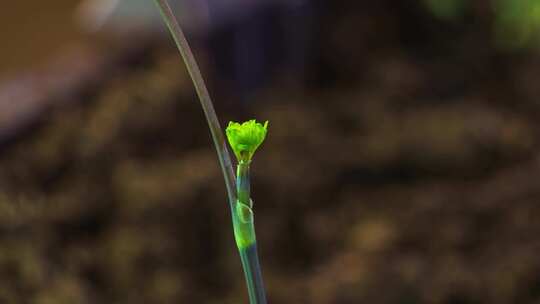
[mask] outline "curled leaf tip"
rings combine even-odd
[[[230,121],[226,129],[226,135],[233,151],[239,161],[250,161],[258,147],[262,144],[266,136],[267,132],[268,121],[262,124],[253,119],[245,122],[241,124],[236,122]]]

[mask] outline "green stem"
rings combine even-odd
[[[255,242],[251,246],[241,249],[240,248],[240,253],[241,259],[245,274],[247,284],[250,303],[255,304],[267,304],[264,286],[257,251],[257,246]]]
[[[239,161],[237,168],[237,198],[236,211],[233,217],[233,221],[235,237],[240,254],[245,276],[250,302],[253,304],[266,304],[266,299],[261,270],[258,257],[254,224],[254,220],[250,195],[249,161]]]
[[[250,178],[249,173],[250,165],[250,161],[240,161],[237,166],[237,183],[236,181],[237,189],[237,197],[238,201],[242,203],[251,207],[250,202]]]
[[[256,241],[254,226],[254,218],[250,196],[249,166],[249,162],[240,161],[237,166],[237,175],[236,179],[237,191],[237,200],[234,212],[233,213],[233,225],[236,242],[239,250],[246,248],[254,244]]]
[[[232,217],[235,236],[245,274],[250,302],[252,304],[266,304],[265,292],[258,258],[253,220],[253,213],[251,207],[249,179],[249,163],[239,163],[238,185],[235,192],[236,183],[230,157],[223,134],[209,94],[199,68],[183,32],[170,7],[167,0],[154,0],[160,11],[161,15],[167,26],[185,63],[190,76],[193,82],[207,121],[218,156],[220,165],[225,181]]]

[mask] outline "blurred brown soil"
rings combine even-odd
[[[53,54],[61,51],[66,43],[73,43],[86,40],[80,27],[77,22],[75,14],[76,8],[81,1],[77,0],[55,0],[51,1],[4,1],[0,14],[0,42],[2,46],[0,50],[0,79],[5,80],[12,73],[22,69],[28,69],[33,66],[42,65]]]
[[[350,36],[348,22],[371,22],[355,15],[335,25],[332,37],[320,49],[309,88],[284,87],[278,81],[239,111],[247,115],[239,118],[234,109],[219,106],[220,95],[215,96],[222,121],[255,118],[271,121],[269,137],[253,163],[253,191],[261,259],[271,303],[524,303],[538,303],[540,296],[540,203],[539,105],[535,77],[540,69],[539,56],[525,53],[514,55],[478,52],[478,40],[469,41],[470,52],[457,51],[451,56],[431,49],[426,56],[371,39],[345,42],[339,35]],[[112,60],[91,75],[97,80],[65,93],[50,94],[51,106],[39,114],[40,119],[3,143],[0,158],[0,303],[246,303],[243,278],[232,235],[225,191],[204,119],[177,53],[169,44],[154,43],[121,56],[130,60]],[[388,37],[396,37],[395,28],[381,29]]]

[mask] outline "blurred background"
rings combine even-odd
[[[260,255],[270,303],[346,304],[351,303],[540,304],[540,139],[540,3],[536,0],[405,0],[401,1],[293,0],[170,0],[188,35],[212,93],[221,122],[255,119],[270,121],[269,137],[253,162],[252,182]],[[151,0],[52,0],[48,1],[4,1],[0,9],[0,303],[70,304],[75,303],[248,303],[243,276],[234,242],[224,184],[204,117],[183,64]]]

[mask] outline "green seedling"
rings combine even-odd
[[[251,304],[266,304],[265,291],[258,256],[254,225],[254,219],[250,194],[250,188],[249,167],[254,154],[266,137],[268,122],[263,125],[253,120],[240,124],[232,122],[227,126],[227,137],[238,161],[236,177],[233,169],[230,155],[227,149],[222,129],[214,109],[213,104],[198,66],[183,32],[171,9],[167,0],[154,0],[158,7],[162,17],[168,28],[185,63],[190,76],[193,82],[207,121],[217,153],[220,165],[224,178],[232,217],[233,229],[236,242],[239,251],[248,289],[249,300]]]
[[[255,152],[265,139],[267,132],[268,121],[263,125],[254,120],[250,120],[242,124],[230,122],[226,130],[227,137],[230,145],[238,160],[236,178],[237,200],[233,212],[233,226],[236,243],[240,253],[242,264],[244,268],[250,301],[252,303],[265,303],[265,297],[260,266],[258,260],[252,207],[253,203],[250,197],[250,176],[249,172],[252,159]]]

